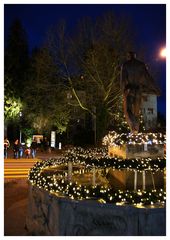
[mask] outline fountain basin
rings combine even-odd
[[[138,208],[129,205],[125,206],[118,206],[114,204],[102,204],[92,200],[85,200],[79,201],[61,197],[39,188],[37,186],[30,184],[29,187],[29,200],[28,213],[26,221],[26,227],[29,235],[41,236],[166,236],[166,210],[165,206],[151,206]]]

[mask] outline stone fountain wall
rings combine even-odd
[[[94,201],[77,201],[64,198],[59,198],[42,189],[40,189],[36,186],[29,185],[29,196],[28,213],[26,221],[26,227],[29,235],[44,236],[166,236],[166,208],[137,208],[130,206],[116,206],[112,204],[101,204]]]

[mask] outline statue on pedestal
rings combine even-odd
[[[160,95],[159,90],[155,85],[153,79],[149,73],[145,65],[143,62],[136,59],[136,54],[133,52],[128,52],[127,57],[127,61],[122,65],[121,72],[121,77],[120,84],[121,90],[123,94],[124,100],[124,113],[129,126],[131,131],[131,133],[138,133],[139,131],[139,117],[141,105],[142,97],[142,93],[153,93],[157,95]]]

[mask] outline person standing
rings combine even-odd
[[[30,158],[31,151],[30,147],[27,147],[25,150],[25,152],[26,158]]]
[[[8,137],[5,137],[4,142],[4,158],[7,159],[8,155],[8,150],[10,146],[10,143],[8,139],[6,138]]]
[[[19,143],[19,158],[22,158],[23,157],[23,153],[24,151],[23,147],[21,143]]]
[[[31,144],[31,150],[32,158],[35,158],[36,156],[37,147],[37,143],[34,139],[33,142]]]
[[[14,154],[14,158],[17,159],[18,159],[19,155],[19,141],[17,138],[16,141],[14,143],[13,150]]]
[[[44,136],[43,140],[42,145],[43,143],[43,150],[46,152],[48,150],[49,146],[49,142],[46,136],[45,138]]]

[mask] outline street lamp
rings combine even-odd
[[[160,51],[160,57],[162,58],[166,58],[166,48],[162,48]]]
[[[22,113],[20,110],[19,114],[20,120],[20,136],[19,134],[20,144],[22,140],[22,138],[21,125],[21,121]]]

